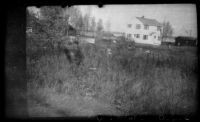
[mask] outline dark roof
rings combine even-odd
[[[197,40],[197,39],[193,37],[183,36],[180,36],[176,37],[176,39],[187,40]]]
[[[175,39],[175,37],[171,36],[164,36],[163,38]]]
[[[144,25],[155,26],[162,26],[162,24],[158,22],[158,21],[154,19],[150,19],[142,17],[136,17],[137,19],[141,21]]]

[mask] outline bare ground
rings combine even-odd
[[[37,103],[37,101],[29,99],[28,106],[29,110],[29,116],[32,117],[73,117],[90,116],[88,117],[99,115],[121,115],[121,112],[115,108],[110,104],[103,102],[102,100],[98,100],[94,98],[90,97],[75,97],[59,95],[55,95],[55,97],[54,99],[49,101],[49,103]]]

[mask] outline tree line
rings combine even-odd
[[[62,37],[66,36],[66,32],[72,25],[76,30],[91,31],[103,31],[104,29],[103,23],[102,19],[96,20],[96,18],[87,13],[84,16],[81,12],[78,7],[73,6],[64,8],[56,6],[44,6],[39,9],[39,12],[40,10],[38,17],[36,14],[38,13],[28,10],[27,8],[27,27],[32,27],[33,31],[35,32],[30,34],[32,35],[27,37],[27,48],[33,49],[35,47],[36,50],[39,47],[45,47],[53,49],[57,45],[60,43]]]
[[[72,25],[76,30],[91,31],[96,31],[100,32],[105,30],[105,27],[107,28],[106,30],[110,30],[110,23],[108,20],[105,24],[104,28],[103,20],[101,19],[97,20],[95,17],[90,15],[90,13],[83,14],[79,9],[79,8],[75,6],[69,7],[64,8],[56,6],[45,6],[38,9],[40,10],[39,14],[40,16],[34,15],[38,13],[36,13],[32,11],[27,10],[27,26],[31,26],[34,31],[28,38],[27,40],[29,45],[26,46],[32,48],[42,47],[47,46],[45,47],[53,49],[56,45],[60,44],[61,38],[65,36],[66,36],[66,31],[70,29],[68,28]],[[173,35],[173,30],[172,25],[168,22],[163,22],[163,30],[161,31],[162,37],[168,37]]]

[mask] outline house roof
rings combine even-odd
[[[145,25],[154,26],[162,26],[162,24],[158,22],[158,21],[154,19],[150,19],[142,17],[135,17]]]
[[[187,36],[179,36],[177,37],[176,38],[176,39],[185,40],[196,40],[196,38]]]

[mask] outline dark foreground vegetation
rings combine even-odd
[[[164,47],[156,47],[136,45],[131,47],[131,43],[127,42],[115,44],[111,45],[112,54],[108,55],[105,47],[100,46],[96,44],[81,44],[80,47],[84,57],[84,59],[81,65],[71,64],[67,59],[64,51],[55,51],[51,52],[47,51],[39,52],[38,58],[33,58],[32,55],[27,56],[28,95],[29,101],[29,112],[30,116],[81,116],[106,115],[178,115],[189,115],[194,114],[196,105],[197,70],[197,61],[196,50],[195,48],[173,47],[169,49]]]

